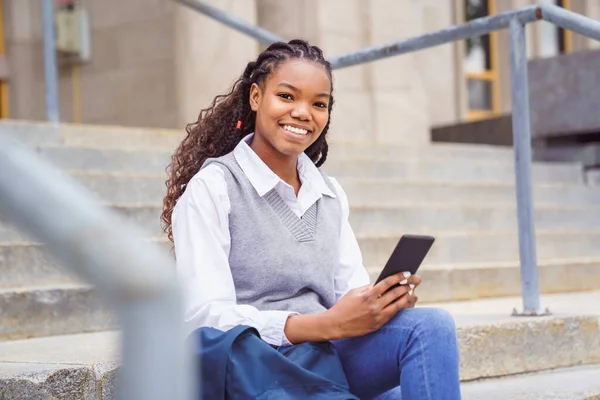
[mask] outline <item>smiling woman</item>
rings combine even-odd
[[[292,186],[297,194],[300,187],[300,182],[296,169],[297,157],[318,139],[329,122],[331,91],[331,81],[330,72],[321,65],[299,59],[284,63],[260,84],[253,83],[250,89],[250,106],[252,111],[256,113],[255,134],[250,146],[256,153],[279,177]]]
[[[174,244],[178,274],[185,297],[185,323],[193,338],[201,342],[203,398],[371,399],[381,395],[388,399],[403,397],[413,399],[460,399],[456,334],[452,318],[442,310],[413,308],[417,300],[414,290],[422,279],[405,271],[371,286],[351,224],[347,197],[339,182],[318,169],[328,158],[327,136],[334,102],[331,67],[320,49],[300,40],[274,43],[249,64],[228,95],[217,96],[210,107],[201,112],[197,121],[186,128],[188,133],[171,160],[162,217],[165,229]],[[260,337],[248,343],[248,331]]]

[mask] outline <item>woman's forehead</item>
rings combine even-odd
[[[293,59],[283,63],[269,76],[267,81],[269,86],[276,87],[282,83],[286,83],[302,91],[323,93],[322,92],[330,93],[331,89],[331,82],[328,73],[323,65],[313,62],[297,59]]]

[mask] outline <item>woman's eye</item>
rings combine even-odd
[[[290,94],[286,93],[282,93],[278,94],[278,96],[287,100],[293,100],[293,98]]]
[[[327,104],[326,104],[322,102],[319,102],[315,103],[316,106],[320,108],[327,108]]]

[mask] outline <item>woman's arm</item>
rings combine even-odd
[[[320,341],[333,340],[361,336],[376,331],[390,320],[401,309],[413,307],[417,300],[417,296],[408,294],[410,288],[406,285],[391,288],[407,278],[401,273],[386,278],[375,286],[370,285],[350,290],[343,298],[330,309],[322,313],[310,315],[295,315],[288,318],[285,329],[285,333],[291,343],[298,343],[306,341]],[[420,283],[420,278],[416,275],[409,278],[409,282],[416,284]]]
[[[335,189],[336,194],[340,202],[342,213],[339,246],[339,260],[335,276],[335,282],[336,300],[339,300],[352,289],[368,285],[370,282],[369,274],[363,264],[362,254],[355,235],[349,221],[349,202],[346,194],[339,182],[334,178],[329,178]]]
[[[247,325],[256,328],[265,342],[275,345],[290,344],[283,332],[288,316],[295,313],[284,311],[261,311],[249,305],[238,305],[235,292],[235,288],[228,260],[230,248],[229,221],[230,204],[223,172],[219,166],[212,165],[205,168],[189,182],[184,193],[179,200],[173,212],[172,223],[176,257],[177,273],[184,296],[185,304],[185,323],[188,333],[200,327],[212,327],[222,330],[227,330],[239,325]]]

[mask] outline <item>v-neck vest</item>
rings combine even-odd
[[[229,216],[229,227],[231,239],[229,262],[237,296],[237,303],[253,306],[260,310],[277,310],[297,312],[303,314],[320,312],[331,307],[335,302],[335,287],[334,274],[339,262],[339,244],[341,224],[341,207],[339,199],[324,195],[307,210],[300,219],[273,188],[261,198],[235,159],[233,152],[222,157],[207,160],[204,166],[215,163],[221,167],[226,181],[231,208]],[[328,178],[321,173],[328,187],[335,193],[335,189]]]

